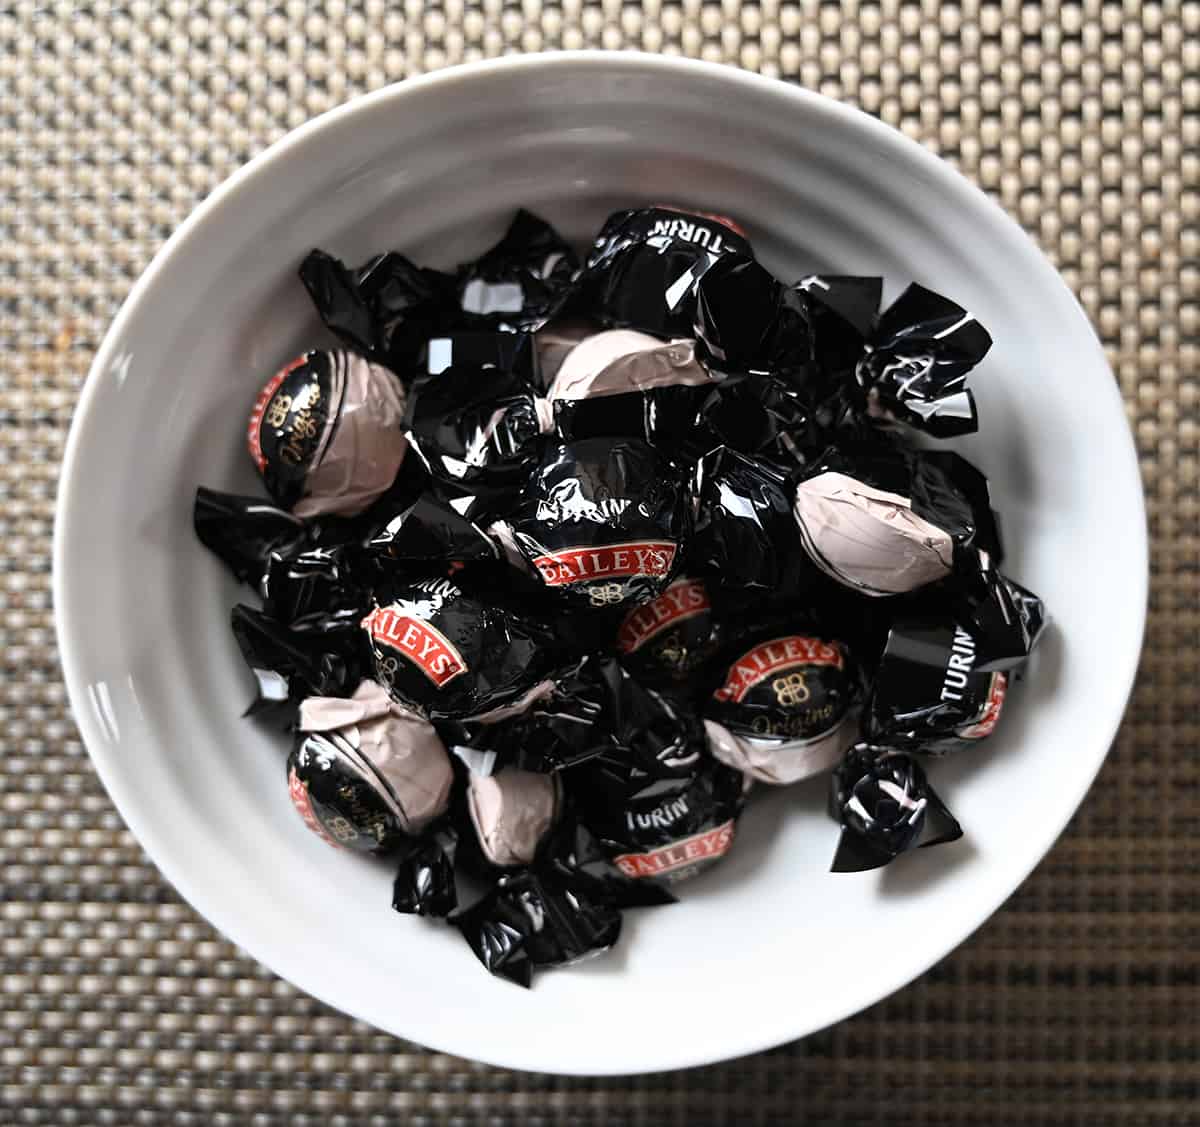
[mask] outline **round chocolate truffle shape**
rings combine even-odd
[[[674,574],[690,521],[689,497],[678,468],[646,443],[636,439],[591,438],[551,447],[527,484],[525,498],[510,523],[511,540],[547,590],[563,608],[615,610],[654,598],[664,590]]]
[[[377,607],[361,621],[373,653],[377,678],[395,698],[434,719],[465,719],[510,702],[536,686],[546,669],[548,634],[542,627],[501,608],[471,597],[449,580],[433,579],[395,589],[389,602]]]
[[[681,575],[671,583],[661,595],[629,611],[617,631],[616,648],[621,661],[637,676],[650,683],[682,681],[697,671],[712,654],[716,644],[717,628],[708,591],[703,580]]]
[[[252,410],[247,435],[250,454],[276,502],[303,517],[331,514],[349,516],[362,512],[392,485],[409,445],[401,428],[405,400],[398,379],[387,369],[349,352],[317,350],[305,354],[276,374],[263,388]]]
[[[622,794],[607,786],[589,802],[585,801],[584,820],[617,868],[628,878],[656,880],[671,883],[692,877],[722,858],[733,845],[737,817],[743,807],[746,785],[740,773],[704,755],[688,778],[631,781]],[[564,782],[570,790],[573,780],[588,777],[567,772]]]
[[[401,844],[405,835],[399,812],[388,800],[384,787],[346,738],[335,733],[308,733],[300,736],[289,757],[287,767],[289,791],[293,804],[311,830],[334,846],[367,853],[387,853]]]
[[[418,834],[447,810],[454,773],[445,747],[430,722],[393,701],[381,684],[363,680],[351,698],[309,697],[300,706],[299,734],[289,762],[289,787],[293,802],[308,825],[326,840],[358,851],[387,852],[401,843],[406,836]]]

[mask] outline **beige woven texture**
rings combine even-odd
[[[873,1123],[1158,1125],[1200,1123],[1200,858],[1198,493],[1200,3],[942,3],[619,2],[462,0],[268,5],[262,2],[78,7],[0,1],[0,545],[0,867],[3,1009],[0,1025],[0,1122],[27,1124],[705,1124]],[[809,86],[877,114],[954,162],[1023,224],[1061,269],[1101,333],[1137,434],[1153,536],[1153,597],[1140,683],[1116,749],[1071,829],[1008,905],[964,947],[896,998],[809,1040],[728,1065],[624,1081],[573,1080],[507,1073],[408,1046],[325,1009],[242,955],[178,900],[127,833],[92,771],[67,712],[52,633],[50,550],[56,472],[76,394],[109,319],[164,237],[215,184],[293,125],[362,91],[446,64],[519,50],[588,46],[639,48],[728,61]]]

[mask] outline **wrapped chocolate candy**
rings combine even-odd
[[[568,296],[579,265],[575,253],[550,225],[531,212],[520,209],[500,241],[478,259],[460,266],[456,277],[456,290],[459,308],[469,321],[481,321],[490,326],[524,331],[540,328],[561,309]]]
[[[355,270],[320,250],[311,251],[300,268],[300,276],[326,326],[361,353],[399,373],[407,383],[427,340],[456,330],[509,329],[531,332],[549,320],[568,298],[579,263],[574,253],[548,223],[521,209],[501,240],[482,256],[450,273],[419,267],[397,251],[379,255]]]
[[[388,853],[409,836],[418,834],[446,810],[454,777],[449,757],[434,728],[426,720],[392,701],[386,690],[375,682],[363,681],[349,699],[310,697],[301,704],[299,730],[288,764],[289,790],[294,804],[308,826],[329,843],[361,852]]]
[[[728,447],[718,447],[703,457],[697,472],[697,514],[689,558],[692,565],[726,586],[752,594],[774,597],[795,594],[809,584],[816,572],[806,557],[793,511],[793,481],[779,469],[737,453]]]
[[[546,395],[550,401],[586,399],[671,386],[712,386],[716,381],[696,358],[694,342],[687,340],[663,341],[644,333],[619,329],[597,333],[583,340],[564,358]]]
[[[543,627],[503,609],[474,599],[448,580],[432,579],[395,588],[389,601],[376,607],[361,621],[373,655],[377,677],[398,700],[435,719],[469,717],[512,701],[536,685],[547,668],[549,635]]]
[[[615,775],[597,772],[594,760],[572,769],[564,775],[568,791],[580,801],[586,823],[619,870],[628,877],[673,883],[692,877],[725,856],[733,844],[737,819],[743,808],[747,784],[740,772],[702,754],[684,779],[633,777],[617,787]]]
[[[476,483],[519,486],[538,459],[540,436],[551,427],[549,409],[535,394],[537,354],[531,334],[494,332],[490,333],[464,333],[429,340],[424,371],[410,388],[406,421],[411,438],[436,477],[470,486]]]
[[[488,775],[472,773],[468,785],[468,801],[470,816],[485,857],[495,866],[510,866],[532,863],[537,849],[559,814],[562,800],[559,776],[510,768]]]
[[[857,367],[857,379],[867,394],[870,413],[901,422],[942,439],[975,431],[979,423],[973,394],[965,387],[967,374],[983,359],[993,343],[989,334],[966,310],[938,294],[914,283],[884,312]]]
[[[832,865],[832,872],[864,871],[885,865],[907,850],[953,841],[963,835],[960,826],[930,786],[919,763],[911,755],[894,749],[860,742],[851,749],[832,775],[830,812],[843,828]]]
[[[268,560],[273,554],[286,555],[296,551],[310,539],[310,531],[303,520],[260,499],[224,493],[200,487],[196,491],[193,513],[193,526],[200,541],[223,560],[238,579],[256,587],[261,580]]]
[[[418,266],[396,251],[377,255],[356,269],[345,266],[341,261],[320,250],[312,250],[305,258],[298,273],[321,319],[331,331],[357,351],[397,373],[407,381],[419,350],[429,338],[452,328],[453,314],[456,305],[454,276]]]
[[[402,429],[405,396],[397,378],[387,369],[348,352],[309,351],[268,380],[254,404],[247,431],[249,452],[274,500],[300,517],[328,514],[352,515],[361,512],[387,491],[396,477],[409,445]]]
[[[731,254],[714,263],[697,284],[694,330],[702,360],[722,372],[769,374],[804,392],[812,408],[837,384],[853,376],[855,365],[876,322],[883,279],[872,277],[810,275],[791,286],[784,285],[751,256]]]
[[[658,597],[630,610],[618,629],[616,648],[624,664],[647,682],[685,680],[706,662],[717,646],[719,631],[706,585],[702,579],[679,576]]]
[[[325,631],[339,624],[349,628],[354,626],[369,608],[371,571],[359,557],[360,553],[345,545],[331,548],[315,547],[291,554],[273,553],[268,560],[260,586],[264,612],[276,621],[295,629],[303,629],[312,623]]]
[[[752,255],[752,250],[740,228],[727,218],[661,207],[620,211],[609,217],[595,241],[579,281],[578,301],[581,308],[610,326],[631,328],[669,338],[686,338],[693,335],[696,284],[724,254]]]
[[[865,738],[899,748],[909,748],[926,753],[941,753],[968,748],[994,731],[1007,693],[1009,673],[978,668],[989,659],[986,646],[955,621],[946,618],[923,621],[898,621],[892,626],[864,713],[863,724]]]
[[[754,375],[730,378],[711,391],[701,406],[700,418],[710,434],[712,447],[722,445],[755,460],[777,466],[782,474],[793,473],[826,451],[833,431],[819,420],[818,413],[801,394],[780,380]]]
[[[1046,625],[1046,613],[1041,598],[998,572],[987,552],[980,551],[975,554],[973,567],[964,567],[944,592],[953,608],[956,620],[976,638],[984,655],[976,664],[979,671],[1001,671],[1016,668],[1028,658]]]
[[[539,365],[538,389],[543,394],[549,389],[566,357],[583,341],[601,331],[598,325],[583,317],[567,317],[549,323],[535,334]]]
[[[648,445],[638,440],[593,438],[551,447],[529,480],[522,501],[507,525],[490,529],[510,543],[562,607],[620,610],[660,594],[673,576],[681,546],[690,528],[689,498],[678,469]]]
[[[238,604],[231,613],[231,627],[240,650],[257,683],[258,693],[245,713],[291,725],[301,698],[311,695],[347,696],[352,693],[366,671],[369,659],[360,638],[360,630],[335,617],[331,619],[316,615],[309,617],[301,628],[292,628],[251,607]]]
[[[857,676],[847,645],[808,631],[801,633],[780,632],[744,649],[729,663],[705,710],[710,751],[716,758],[756,780],[783,786],[819,774],[834,766],[852,741],[850,717],[859,695]]]
[[[969,502],[938,466],[915,452],[877,452],[854,456],[848,453],[831,453],[795,488],[794,513],[805,551],[818,568],[837,581],[868,596],[898,595],[949,577],[954,568],[956,550],[971,545],[978,525]]]
[[[377,557],[412,575],[449,575],[468,567],[493,563],[501,558],[500,550],[479,526],[446,503],[431,495],[424,495],[395,515],[368,541],[367,549]]]

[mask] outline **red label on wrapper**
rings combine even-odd
[[[734,823],[732,819],[714,828],[670,844],[648,853],[619,855],[615,859],[615,863],[626,876],[633,878],[660,877],[680,870],[701,862],[719,858],[729,850],[734,836]]]
[[[957,733],[961,738],[972,739],[982,738],[991,734],[997,724],[1007,691],[1007,676],[1003,673],[994,673],[991,679],[988,696],[979,719],[974,724],[958,729]]]
[[[288,774],[289,793],[294,806],[308,827],[325,841],[339,849],[344,848],[325,828],[316,816],[313,810],[307,786],[302,782],[294,770],[290,770]]]
[[[711,604],[703,582],[695,579],[682,578],[675,581],[656,599],[632,611],[623,622],[618,633],[618,649],[625,653],[633,653],[649,640],[675,624],[711,609]]]
[[[405,658],[414,665],[439,689],[467,669],[466,661],[452,643],[427,621],[385,607],[375,609],[363,620],[363,624],[374,641],[386,646]]]
[[[808,665],[825,665],[841,668],[845,665],[841,648],[816,638],[801,636],[788,636],[760,644],[738,659],[730,668],[725,684],[714,693],[715,700],[741,702],[750,690],[775,674],[791,668]]]
[[[305,362],[306,356],[302,355],[287,365],[272,377],[263,388],[256,400],[252,409],[247,428],[247,439],[249,452],[260,472],[266,468],[266,460],[263,454],[261,442],[261,432],[263,419],[272,398],[288,374]]]
[[[668,575],[678,547],[672,542],[653,541],[624,543],[612,545],[569,548],[537,557],[532,561],[546,586],[555,587],[564,586],[596,580],[642,576],[661,578]]]

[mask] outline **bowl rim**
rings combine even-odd
[[[195,888],[186,872],[176,865],[154,820],[143,817],[124,782],[118,755],[102,737],[101,726],[83,704],[87,699],[86,682],[66,623],[80,620],[65,611],[71,601],[64,533],[76,505],[82,504],[77,463],[82,439],[104,375],[111,367],[126,328],[167,263],[203,230],[210,217],[269,167],[316,134],[336,129],[351,116],[410,94],[474,82],[498,73],[571,69],[639,71],[666,77],[685,77],[768,95],[868,138],[882,150],[918,165],[966,206],[983,212],[1006,229],[1030,270],[1051,271],[1094,351],[1085,361],[1112,373],[1099,339],[1078,300],[1029,234],[981,188],[919,142],[859,109],[793,83],[720,63],[635,52],[589,50],[525,54],[467,63],[402,80],[354,98],[290,130],[220,183],[183,221],[157,251],[124,300],[94,358],[76,404],[62,459],[56,497],[52,555],[52,591],[56,639],[72,716],[97,773],[120,816],[156,867],[190,906],[224,936],[282,978],[260,943]],[[912,972],[882,996],[872,989],[856,992],[851,978],[844,993],[813,1026],[811,1015],[730,1025],[731,1035],[719,1055],[677,1050],[650,1065],[631,1070],[623,1060],[588,1068],[587,1075],[614,1075],[698,1066],[755,1053],[830,1027],[912,983],[985,924],[1045,857],[1078,809],[1110,751],[1132,692],[1144,638],[1149,582],[1149,562],[1145,502],[1132,431],[1127,427],[1121,475],[1134,475],[1141,518],[1136,527],[1123,530],[1136,554],[1137,645],[1114,657],[1122,691],[1093,707],[1105,715],[1100,727],[1108,733],[1103,748],[1079,766],[1074,786],[1056,824],[1043,827],[1044,842],[1032,867],[996,892],[992,909],[967,927],[954,929],[933,945]],[[521,1070],[583,1075],[554,1062],[532,1063],[516,1049],[501,1045],[478,1058],[494,1065]],[[353,1010],[315,988],[292,984],[332,1008],[380,1029],[377,1018]],[[1091,395],[1109,395],[1123,414],[1123,401],[1115,376],[1107,389],[1092,388]],[[463,1051],[439,1036],[419,1042],[436,1051],[458,1054]]]

